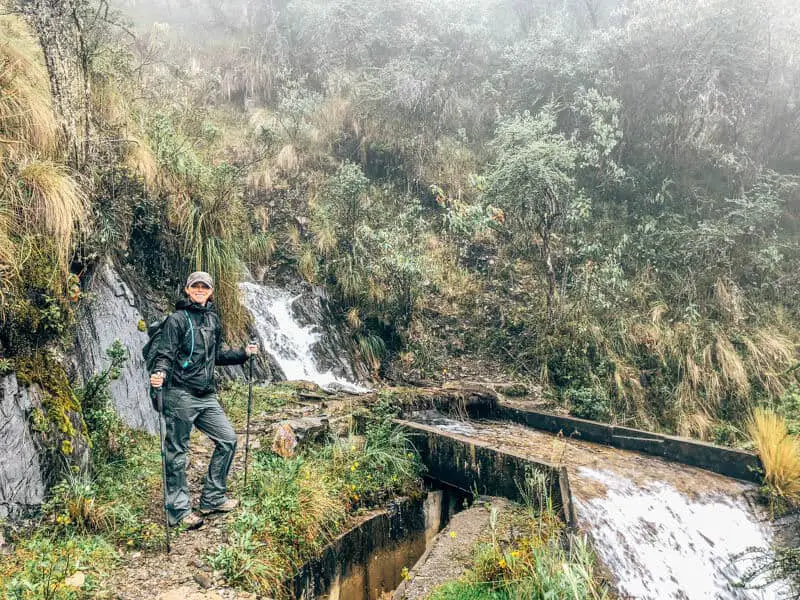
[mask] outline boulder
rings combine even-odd
[[[313,443],[325,437],[329,431],[329,422],[326,416],[309,416],[285,420],[276,424],[273,440],[272,450],[278,454],[287,458],[293,456],[298,445]]]

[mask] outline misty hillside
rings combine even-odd
[[[132,448],[151,491],[158,487],[157,450],[114,418],[108,388],[129,356],[113,345],[98,379],[83,376],[75,338],[98,296],[90,281],[110,268],[131,288],[129,306],[142,313],[140,328],[169,311],[191,270],[209,271],[227,340],[237,346],[257,331],[239,282],[307,290],[326,299],[332,328],[344,332],[342,345],[376,389],[477,381],[517,386],[536,405],[571,416],[693,438],[763,453],[752,420],[756,408],[774,417],[790,483],[768,476],[770,508],[795,506],[800,498],[800,395],[797,346],[800,334],[800,4],[790,0],[5,0],[0,20],[0,378],[41,390],[41,407],[25,410],[24,421],[47,460],[48,524],[76,532],[54,515],[75,515],[58,503],[67,473],[94,471],[99,482],[124,482],[98,504],[137,494],[113,457]],[[355,510],[370,508],[419,484],[418,460],[409,459],[363,494],[339,481],[329,492]],[[331,529],[313,530],[276,571],[244,583],[227,574],[227,583],[261,593],[320,549],[316,540],[335,536],[350,513],[330,506]],[[154,544],[153,494],[114,524],[144,549]],[[225,372],[226,410],[242,399],[241,371]],[[345,443],[313,459],[362,461]],[[291,471],[305,482],[327,480],[329,472],[316,466]],[[287,391],[263,392],[265,409],[284,408]],[[267,551],[242,536],[239,559]],[[379,440],[402,459],[408,448],[380,432]],[[265,458],[259,470],[289,473]],[[80,529],[104,535],[107,520]],[[381,403],[400,402],[392,392]]]

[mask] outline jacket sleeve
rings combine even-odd
[[[235,349],[223,349],[222,336],[222,331],[218,320],[217,319],[216,333],[216,349],[215,364],[220,366],[244,364],[248,358],[244,348]]]
[[[170,381],[174,364],[179,351],[180,344],[183,336],[180,320],[173,314],[168,317],[162,328],[161,338],[160,338],[155,357],[155,366],[153,372],[162,371],[165,375],[165,380]]]

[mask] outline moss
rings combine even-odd
[[[73,446],[70,440],[64,439],[66,440],[62,440],[60,448],[62,454],[67,457],[71,456],[73,452]]]
[[[29,386],[36,383],[42,392],[43,412],[37,409],[30,415],[34,430],[45,434],[47,445],[52,449],[59,449],[66,457],[72,454],[74,440],[79,436],[86,438],[86,427],[80,406],[63,368],[57,360],[46,351],[39,351],[29,356],[17,357],[17,380],[23,385]],[[77,432],[71,415],[77,415],[80,419],[80,432]]]

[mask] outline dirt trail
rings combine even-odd
[[[227,542],[227,523],[237,515],[233,513],[207,516],[203,526],[197,530],[178,532],[172,530],[172,553],[145,551],[123,552],[120,565],[104,583],[104,587],[113,592],[111,597],[121,600],[248,600],[257,598],[255,594],[235,590],[226,586],[223,578],[209,566],[207,558]],[[273,412],[254,415],[251,425],[250,448],[252,462],[252,452],[265,444],[270,444],[269,433],[273,424],[279,420],[338,413],[343,409],[337,402],[328,402],[324,408],[320,404],[298,402]],[[203,478],[214,447],[212,442],[200,432],[194,431],[191,438],[191,447],[188,459],[187,474],[193,506],[197,504],[202,487]],[[233,423],[238,439],[238,446],[229,478],[229,487],[232,482],[235,496],[235,485],[244,470],[245,431],[243,425]],[[161,486],[153,493],[151,511],[159,523],[164,522],[161,501]]]
[[[250,594],[226,588],[208,565],[206,557],[226,541],[225,524],[234,515],[214,515],[206,518],[205,523],[200,529],[178,533],[173,530],[171,554],[135,551],[123,555],[123,564],[111,577],[107,587],[115,592],[117,600],[184,600],[207,599],[242,600],[256,598],[255,594]],[[192,435],[191,450],[187,472],[193,503],[197,502],[202,486],[202,479],[213,449],[213,443],[200,433],[196,432]],[[232,469],[231,478],[237,477],[235,473],[244,469],[244,436],[239,436],[239,446],[242,450],[237,452]]]

